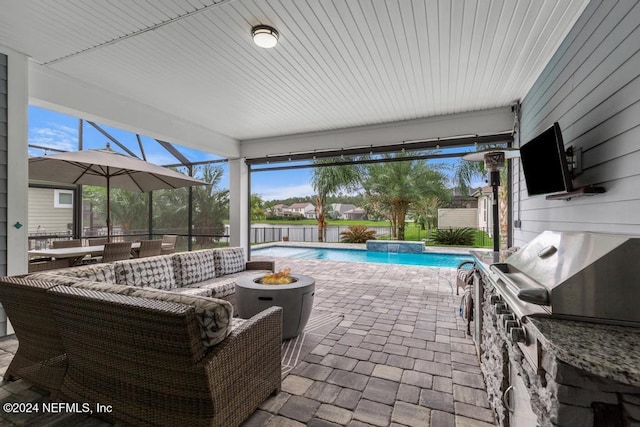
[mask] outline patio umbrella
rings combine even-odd
[[[32,158],[29,159],[29,178],[34,180],[51,181],[55,182],[97,186],[106,186],[107,192],[107,233],[110,240],[111,234],[110,209],[110,188],[114,188],[145,192],[161,189],[170,189],[198,185],[208,185],[207,183],[163,167],[135,158],[127,156],[106,148],[107,149],[77,151]]]

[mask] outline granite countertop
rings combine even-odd
[[[609,325],[586,322],[533,317],[528,320],[540,333],[539,338],[544,349],[552,353],[560,360],[570,365],[584,370],[595,375],[640,388],[640,328]]]

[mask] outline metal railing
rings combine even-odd
[[[280,225],[275,225],[268,227],[251,227],[250,234],[250,242],[253,244],[282,241],[301,242],[318,242],[318,231],[316,226]],[[405,228],[405,240],[410,241],[423,241],[429,244],[433,242],[433,236],[436,230],[424,230],[417,226],[410,224]],[[328,226],[324,240],[327,243],[341,243],[341,232],[348,230],[350,226]],[[488,234],[490,230],[480,228],[476,229],[474,246],[479,247],[491,247],[493,241]],[[392,239],[392,230],[391,226],[372,226],[367,229],[376,231],[376,239]]]
[[[172,229],[158,229],[149,234],[148,230],[134,230],[126,233],[116,230],[111,234],[111,242],[132,241],[137,241],[151,239],[161,239],[163,235],[177,235],[178,239],[176,245],[176,251],[182,251],[229,246],[229,235],[224,234],[202,233],[192,233],[190,234]],[[34,233],[29,233],[28,239],[29,245],[29,250],[38,249],[48,249],[52,247],[53,241],[62,240],[69,240],[74,238],[71,232],[36,232]],[[80,238],[83,245],[87,245],[89,239],[95,238],[106,237],[106,233],[99,230],[90,230],[86,229]]]

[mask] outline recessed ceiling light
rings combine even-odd
[[[265,48],[272,48],[277,44],[279,35],[276,29],[272,27],[265,25],[259,25],[252,28],[252,36],[255,44],[260,47]]]

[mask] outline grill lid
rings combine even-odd
[[[640,238],[617,235],[590,233],[545,231],[528,243],[519,251],[510,256],[502,263],[493,265],[495,271],[521,301],[548,306],[553,317],[583,318],[610,323],[636,323],[640,327],[640,311],[637,306],[640,296]]]

